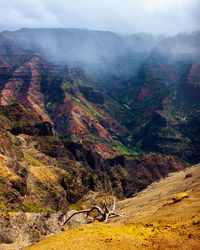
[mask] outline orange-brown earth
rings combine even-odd
[[[46,121],[50,121],[60,136],[80,142],[84,147],[98,152],[105,157],[114,157],[119,154],[137,157],[142,152],[158,152],[168,155],[174,155],[193,164],[199,162],[199,100],[199,52],[200,37],[199,32],[188,34],[180,34],[174,37],[164,39],[154,48],[138,69],[138,74],[125,81],[118,79],[119,70],[107,82],[106,75],[102,75],[102,81],[98,81],[98,72],[92,76],[83,70],[86,65],[82,68],[67,66],[55,65],[55,62],[65,64],[65,60],[73,50],[69,50],[66,44],[74,39],[79,43],[71,43],[72,47],[80,43],[78,35],[83,34],[83,40],[89,36],[96,45],[107,34],[99,33],[97,40],[93,41],[96,32],[90,32],[74,30],[77,36],[73,36],[70,30],[48,29],[38,30],[25,29],[15,32],[1,32],[0,37],[0,103],[4,105],[18,102],[32,108],[40,114]],[[49,35],[49,43],[54,43],[58,50],[52,54],[48,47],[40,42]],[[116,59],[121,71],[126,61],[134,72],[134,61]],[[106,57],[112,58],[109,52]],[[116,48],[113,52],[117,52]]]
[[[46,199],[46,204],[43,199],[39,199],[45,207],[50,205],[52,210],[61,210],[62,205],[59,202],[64,199],[71,203],[75,203],[83,197],[89,190],[105,192],[116,195],[120,198],[130,197],[135,193],[146,187],[149,184],[165,176],[169,173],[178,171],[184,169],[187,165],[170,156],[163,156],[159,154],[153,153],[141,156],[137,159],[128,159],[124,156],[120,156],[110,159],[103,158],[100,154],[84,148],[81,144],[66,140],[61,140],[56,137],[54,137],[51,124],[43,121],[37,113],[18,104],[4,106],[0,106],[0,153],[4,158],[9,159],[7,163],[2,163],[7,173],[7,167],[15,175],[17,180],[19,179],[23,182],[21,194],[16,180],[14,184],[9,178],[2,178],[2,183],[5,182],[2,187],[1,197],[4,205],[9,207],[9,209],[21,209],[25,190],[30,186],[30,180],[27,179],[29,175],[29,166],[36,166],[36,168],[31,168],[30,171],[34,170],[40,172],[47,168],[60,169],[65,170],[60,172],[60,178],[58,182],[59,189],[67,193],[59,201],[52,199],[56,202],[49,204],[50,199]],[[38,177],[39,175],[34,176],[38,182],[38,186],[43,188],[37,192],[43,193],[48,196],[49,192],[45,192],[46,188]],[[19,197],[18,202],[10,202],[7,193],[11,191],[15,193],[17,189],[17,192],[14,197]],[[33,192],[34,196],[38,204],[37,193]],[[25,193],[27,198],[32,191]],[[55,189],[55,184],[52,183],[52,188]],[[102,145],[102,150],[107,150]],[[65,206],[62,210],[66,210]],[[53,195],[54,199],[57,196]]]
[[[27,62],[23,64],[15,70],[9,80],[5,83],[4,87],[1,92],[0,101],[0,105],[8,105],[14,101],[22,104],[27,106],[31,108],[41,115],[44,120],[51,121],[45,110],[44,103],[44,98],[40,90],[39,83],[40,85],[40,77],[39,68],[44,67],[45,63],[44,63],[39,56],[35,56]]]
[[[57,120],[59,130],[63,132],[66,131],[66,125],[62,123],[63,115],[70,117],[68,127],[68,131],[70,131],[71,138],[73,138],[73,140],[83,144],[85,148],[91,149],[99,153],[106,158],[112,158],[120,154],[119,150],[111,145],[107,146],[100,141],[101,139],[112,140],[112,137],[109,131],[112,130],[112,132],[117,133],[122,132],[122,129],[118,126],[111,124],[116,124],[116,121],[107,113],[105,111],[94,104],[86,100],[83,96],[79,95],[77,100],[71,97],[65,92],[65,98],[63,103],[58,108],[59,112],[55,116],[56,122]]]
[[[178,173],[171,174],[166,178],[154,183],[134,197],[117,203],[117,211],[125,213],[124,217],[117,219],[110,219],[109,224],[98,223],[94,223],[87,225],[75,226],[68,228],[63,232],[51,237],[48,237],[42,241],[34,244],[26,249],[41,250],[47,249],[51,250],[56,249],[62,250],[63,249],[130,249],[191,249],[199,250],[200,245],[200,164],[199,164]],[[173,202],[173,196],[186,191],[189,197],[183,199],[178,202]]]
[[[177,160],[171,156],[164,156],[160,154],[153,153],[141,156],[137,159],[128,159],[124,156],[120,156],[110,159],[106,159],[97,153],[86,149],[81,144],[70,141],[54,138],[51,124],[43,121],[37,113],[18,104],[4,106],[0,106],[0,199],[0,228],[4,228],[0,233],[0,241],[4,247],[8,246],[13,247],[16,243],[20,246],[26,246],[31,243],[39,240],[51,233],[59,232],[62,228],[62,222],[59,228],[56,221],[60,223],[59,218],[65,215],[69,206],[77,208],[78,204],[82,203],[91,191],[100,193],[105,192],[116,196],[121,199],[129,197],[143,189],[149,184],[163,177],[172,172],[183,170],[187,165]],[[48,212],[56,213],[49,217]]]
[[[96,104],[89,100],[81,93],[79,84],[85,84],[84,74],[71,67],[64,67],[53,65],[42,58],[39,54],[29,50],[20,49],[9,36],[2,35],[0,38],[0,79],[1,83],[0,90],[0,104],[5,106],[17,102],[36,111],[44,120],[50,122],[62,137],[70,137],[75,141],[82,143],[84,147],[92,149],[98,152],[105,157],[113,157],[120,154],[118,149],[115,150],[112,145],[105,145],[98,140],[102,138],[110,140],[112,137],[111,133],[119,133],[126,130],[121,128],[119,123],[101,106],[98,105],[98,99],[102,105],[105,98],[109,100],[107,106],[111,100],[104,94],[97,91],[89,92],[91,96],[96,94],[97,98],[93,100]],[[90,91],[94,90],[90,87],[86,87]]]

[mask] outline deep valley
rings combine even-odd
[[[191,249],[197,249],[199,242],[199,222],[197,218],[199,202],[199,164],[191,168],[191,176],[180,180],[180,175],[190,171],[190,166],[200,162],[200,32],[183,33],[173,36],[144,34],[122,35],[109,32],[78,29],[21,29],[13,32],[7,31],[0,33],[0,229],[0,245],[5,249],[20,249],[44,238],[48,235],[65,231],[57,236],[59,241],[66,237],[69,242],[70,233],[74,238],[82,230],[87,234],[94,233],[94,241],[98,241],[95,237],[99,237],[100,232],[112,232],[108,239],[102,234],[102,242],[97,242],[96,248],[115,249],[118,235],[120,248],[127,249],[136,239],[135,249],[151,249],[154,241],[156,249],[164,249],[177,246],[181,248],[181,238],[183,233],[184,244]],[[70,229],[63,228],[63,221],[69,210],[79,210],[94,204],[94,201],[100,202],[103,197],[118,198],[117,206],[125,212],[125,216],[108,225],[93,224]],[[178,203],[164,206],[174,195],[181,192],[189,192],[189,198]],[[45,241],[35,245],[31,249],[45,249]],[[177,244],[169,239],[174,232],[178,237]],[[81,249],[89,249],[83,238],[80,242]],[[192,211],[184,214],[180,204]],[[175,222],[172,206],[176,209],[178,217]],[[191,229],[191,237],[185,231],[188,224]],[[156,193],[155,204],[151,193],[152,189]],[[169,215],[169,219],[163,221],[160,217]],[[188,219],[183,220],[183,226],[179,223],[185,215]],[[179,186],[186,185],[185,189],[175,185],[176,179]],[[73,240],[71,249],[78,243]],[[62,244],[57,248],[48,249],[64,249]],[[186,178],[195,181],[188,184]],[[152,231],[159,231],[157,237]],[[170,186],[175,189],[170,193]],[[147,244],[145,237],[150,239]],[[186,245],[187,236],[190,240]],[[155,216],[154,221],[149,218]],[[129,243],[125,243],[125,237]]]

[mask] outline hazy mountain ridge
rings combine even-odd
[[[144,151],[158,151],[167,154],[174,154],[189,161],[198,162],[199,142],[198,130],[199,118],[199,111],[200,105],[199,100],[200,90],[199,86],[200,78],[199,74],[200,60],[200,32],[189,34],[181,34],[171,38],[168,38],[159,43],[143,63],[139,71],[137,76],[128,81],[121,85],[121,89],[110,94],[122,104],[131,106],[133,113],[133,120],[126,125],[133,133],[133,140],[140,145]]]
[[[198,137],[199,73],[199,32],[188,34],[179,34],[173,37],[154,36],[143,34],[136,34],[128,37],[114,34],[110,32],[103,32],[73,29],[23,29],[15,32],[3,32],[0,37],[1,61],[1,103],[5,105],[16,101],[33,108],[45,119],[52,122],[60,136],[67,136],[82,142],[86,147],[94,150],[108,157],[123,153],[134,156],[141,151],[149,152],[153,151],[168,154],[173,154],[188,161],[199,162],[198,153],[199,141]],[[56,65],[44,58],[46,57],[54,62],[59,61],[59,56],[63,56],[65,60],[63,63],[69,62],[69,57],[73,56],[73,63],[76,64],[76,55],[84,65],[86,53],[93,60],[98,69],[102,67],[100,65],[103,61],[109,72],[109,80],[102,81],[106,76],[106,72],[102,70],[102,80],[98,79],[98,72],[93,71],[92,76],[87,74],[83,68]],[[122,82],[109,67],[117,63],[124,65],[119,67],[125,74],[127,79],[129,74],[125,73],[126,64],[130,67],[133,77]],[[134,60],[138,58],[138,54],[143,55],[137,63],[138,70],[134,70],[133,63],[127,59],[127,55]],[[107,95],[96,89],[101,88]],[[193,131],[189,125],[192,124]],[[90,53],[87,51],[90,46]],[[53,48],[51,52],[51,43]]]
[[[1,60],[1,89],[0,100],[1,104],[6,105],[16,102],[20,103],[31,108],[41,115],[47,121],[52,122],[59,135],[63,137],[71,137],[77,141],[84,139],[83,143],[88,147],[110,157],[120,153],[118,146],[118,137],[116,142],[112,142],[112,135],[123,133],[127,133],[126,128],[120,125],[119,121],[116,120],[118,115],[119,118],[127,116],[125,111],[126,109],[115,102],[106,95],[96,90],[91,86],[87,84],[87,80],[84,74],[80,69],[72,67],[55,65],[45,60],[37,53],[30,50],[20,49],[13,40],[8,38],[4,33],[0,40]],[[120,144],[119,147],[123,149],[124,146]],[[5,43],[8,39],[9,43]]]
[[[105,84],[104,81],[114,78],[127,78],[136,73],[141,62],[147,57],[150,52],[158,43],[164,37],[160,35],[156,36],[145,34],[136,34],[128,36],[121,35],[106,31],[96,31],[80,29],[22,29],[14,32],[4,32],[4,35],[8,36],[15,41],[16,45],[21,48],[36,51],[52,62],[64,65],[68,64],[69,65],[81,67],[90,78],[92,82],[96,80],[100,80],[101,84]]]
[[[127,197],[131,197],[151,183],[160,179],[170,173],[184,169],[189,165],[170,155],[184,159],[190,162],[198,162],[200,145],[199,134],[200,125],[199,80],[199,33],[180,35],[160,41],[147,57],[149,50],[145,52],[144,61],[137,64],[138,72],[133,70],[133,77],[120,80],[118,74],[115,78],[110,75],[101,87],[97,71],[95,80],[95,72],[89,77],[82,68],[56,64],[45,57],[26,37],[26,32],[33,31],[25,29],[21,31],[23,35],[18,38],[15,32],[3,32],[0,36],[0,155],[0,207],[2,214],[0,221],[2,227],[6,225],[6,231],[1,233],[0,238],[2,243],[14,243],[12,221],[21,220],[28,221],[27,225],[20,231],[17,240],[25,234],[28,242],[33,242],[52,232],[55,227],[56,233],[61,230],[58,213],[65,214],[71,204],[79,204],[80,200],[91,191],[100,193],[105,192],[116,196],[121,199]],[[24,47],[18,47],[18,40],[24,40]],[[30,235],[25,232],[32,227]],[[123,60],[114,56],[123,64]],[[127,66],[132,67],[129,60]],[[34,214],[44,212],[38,216]],[[52,217],[49,213],[55,213]],[[49,224],[47,228],[46,220]]]

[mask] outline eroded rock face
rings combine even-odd
[[[0,219],[0,228],[4,230],[0,230],[0,242],[1,246],[6,248],[6,245],[9,244],[10,250],[13,246],[14,250],[16,246],[26,246],[32,243],[40,240],[46,236],[50,234],[56,234],[63,230],[64,216],[60,211],[54,214],[44,213],[37,214],[39,213],[29,213],[17,212],[19,213],[5,214],[1,214]]]
[[[125,133],[126,129],[122,127],[116,119],[119,113],[123,113],[124,108],[117,105],[107,95],[91,87],[84,86],[89,83],[81,69],[71,67],[54,65],[46,60],[37,52],[27,49],[26,45],[21,48],[10,32],[4,32],[0,34],[0,78],[1,82],[0,87],[0,104],[5,106],[16,102],[30,108],[38,113],[44,121],[52,124],[60,136],[65,138],[70,137],[83,144],[85,148],[89,148],[100,153],[104,157],[113,157],[119,153],[117,149],[113,147],[112,135],[118,133]],[[42,133],[50,134],[49,124],[45,123],[38,128],[27,126],[23,127],[24,133],[32,135],[38,132],[33,130],[43,130]],[[13,129],[13,133],[18,134],[22,132],[19,126]],[[106,145],[105,141],[107,138],[112,142],[110,145]],[[96,141],[91,139],[92,137],[100,139]],[[116,113],[115,118],[111,113]]]
[[[9,106],[0,106],[0,177],[1,181],[0,186],[0,192],[1,208],[9,211],[18,210],[35,212],[34,211],[44,211],[48,210],[55,211],[61,210],[65,211],[68,207],[68,203],[66,199],[66,193],[60,184],[66,173],[54,165],[55,161],[41,153],[39,144],[36,138],[41,139],[41,145],[43,141],[46,147],[49,144],[45,144],[45,138],[50,138],[53,134],[51,124],[43,121],[41,117],[37,113],[18,104],[14,104]]]
[[[96,152],[84,148],[81,144],[65,140],[60,140],[52,136],[52,130],[48,133],[42,129],[43,124],[49,124],[46,128],[51,128],[50,124],[43,122],[40,116],[30,110],[20,105],[16,104],[7,107],[1,106],[0,111],[2,124],[1,131],[1,162],[0,164],[1,168],[2,188],[1,194],[6,206],[8,205],[9,209],[24,209],[40,210],[40,207],[53,210],[53,211],[66,210],[68,203],[75,203],[80,199],[90,190],[95,191],[101,191],[113,194],[120,198],[129,197],[152,182],[166,175],[170,172],[177,171],[184,168],[186,165],[177,161],[172,157],[155,154],[148,154],[137,159],[128,160],[124,156],[120,156],[110,159],[106,159]],[[16,136],[12,129],[13,124],[19,119],[23,120],[22,124],[19,126],[20,134]]]
[[[123,156],[119,156],[112,159],[105,159],[101,157],[98,153],[88,150],[84,149],[82,145],[71,142],[67,142],[69,143],[65,143],[65,147],[71,152],[75,160],[82,163],[83,165],[87,164],[90,168],[88,175],[85,175],[85,179],[83,172],[81,178],[83,182],[87,184],[91,190],[96,191],[100,188],[106,192],[111,193],[115,195],[119,198],[130,197],[135,193],[146,187],[147,185],[164,177],[169,173],[178,171],[185,168],[187,164],[177,161],[173,156],[164,156],[160,154],[153,153],[142,156],[137,159],[129,160]]]
[[[62,140],[52,135],[51,125],[43,121],[39,115],[30,109],[25,108],[18,104],[7,106],[0,106],[0,205],[1,217],[0,226],[3,230],[0,231],[0,239],[2,244],[19,244],[23,246],[40,239],[44,236],[53,233],[59,232],[62,228],[62,224],[63,216],[66,215],[69,205],[75,203],[81,199],[91,191],[98,193],[108,193],[119,198],[130,197],[147,186],[149,184],[165,176],[169,173],[184,169],[186,165],[179,162],[170,156],[163,156],[155,153],[144,155],[137,159],[128,159],[123,156],[118,156],[110,159],[106,159],[96,152],[84,148],[82,144],[77,143],[64,139]],[[13,133],[13,125],[19,119],[24,121],[19,127],[20,133]],[[48,124],[50,132],[44,132],[42,125],[46,123]],[[85,222],[84,218],[75,219],[74,224]]]
[[[52,126],[49,122],[43,121],[42,117],[38,115],[39,114],[35,112],[29,108],[26,108],[20,104],[16,103],[8,106],[0,106],[0,115],[8,118],[12,124],[11,129],[11,133],[15,135],[24,134],[31,135],[48,136],[52,136],[53,134],[52,130]]]
[[[200,84],[200,76],[199,72],[200,66],[200,32],[188,34],[180,34],[174,37],[162,41],[154,48],[148,57],[141,66],[137,76],[124,83],[124,87],[116,91],[116,97],[120,103],[131,105],[133,115],[132,119],[127,125],[132,132],[133,136],[133,146],[139,145],[144,152],[159,152],[168,155],[174,155],[192,163],[198,163],[199,159],[198,155],[200,154],[199,149],[196,148],[196,138],[199,140],[198,130],[194,125],[190,131],[194,136],[191,137],[187,126],[195,123],[194,114],[199,110]]]

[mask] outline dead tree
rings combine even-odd
[[[98,220],[100,222],[107,222],[108,218],[112,216],[113,217],[119,217],[123,216],[123,212],[122,214],[118,214],[114,212],[116,207],[116,199],[114,199],[114,201],[113,205],[111,209],[108,208],[105,201],[103,201],[103,210],[101,207],[97,206],[92,207],[91,209],[87,209],[79,211],[78,211],[74,213],[64,222],[63,226],[74,216],[81,213],[86,213],[86,218],[88,217],[91,212],[95,210],[97,211],[97,215],[95,215],[93,219],[96,220]]]

